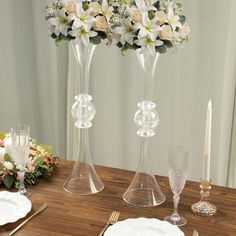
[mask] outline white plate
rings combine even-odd
[[[184,236],[184,233],[176,226],[170,224],[170,223],[156,219],[141,218],[138,218],[134,219],[129,219],[122,221],[116,223],[108,228],[104,235],[105,236]]]
[[[32,205],[30,200],[26,197],[18,193],[14,193],[5,191],[1,191],[0,194],[0,226],[5,224],[14,222],[21,218],[25,217],[27,214],[31,209]]]

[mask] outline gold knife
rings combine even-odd
[[[45,203],[43,203],[38,209],[37,211],[24,221],[12,231],[9,235],[10,236],[11,236],[17,231],[30,220],[35,216],[47,208],[48,205]]]

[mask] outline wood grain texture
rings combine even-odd
[[[132,180],[134,172],[119,169],[97,166],[96,169],[102,180],[105,184],[105,189],[101,192],[97,194],[88,196],[78,196],[65,192],[62,187],[65,180],[72,169],[74,163],[69,161],[63,161],[61,166],[54,175],[46,179],[42,179],[38,185],[31,187],[33,194],[30,198],[32,202],[33,208],[30,215],[44,202],[48,203],[48,208],[37,216],[35,217],[14,235],[19,236],[97,236],[113,210],[120,211],[120,220],[124,220],[128,218],[144,217],[162,219],[171,213],[173,208],[172,197],[168,182],[168,178],[164,177],[157,177],[158,182],[167,198],[166,202],[159,206],[150,208],[140,208],[129,205],[122,200],[122,195]],[[236,190],[217,186],[213,186],[210,201],[218,207],[218,211],[216,215],[212,217],[205,217],[194,215],[190,209],[191,204],[199,200],[199,183],[195,182],[187,181],[185,188],[181,196],[179,211],[188,221],[186,226],[180,227],[186,236],[191,236],[195,228],[198,231],[200,236],[236,236]],[[17,222],[3,226],[0,229],[5,229],[8,233],[24,220],[22,219]]]

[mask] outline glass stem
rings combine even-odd
[[[172,215],[171,218],[173,221],[178,221],[180,218],[178,212],[178,208],[180,197],[179,195],[174,195],[173,198],[174,206],[174,210]]]
[[[140,158],[141,156],[138,170],[139,172],[148,173],[149,175],[149,164],[148,160],[150,155],[150,138],[148,137],[141,137],[140,140],[141,143],[140,148]]]
[[[19,181],[20,179],[19,191],[22,195],[23,194],[26,192],[24,183],[25,171],[20,171],[19,174],[19,179],[20,177]]]
[[[77,155],[81,158],[79,160],[82,162],[90,164],[91,160],[90,159],[89,142],[89,130],[87,129],[80,129],[79,132],[79,146],[78,144],[79,148],[78,153]]]

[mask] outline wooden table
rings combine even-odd
[[[134,172],[119,169],[97,166],[96,170],[105,184],[105,189],[101,192],[97,194],[88,196],[78,196],[65,192],[62,188],[64,182],[73,167],[74,162],[64,161],[62,166],[50,178],[42,179],[38,185],[31,187],[33,194],[31,198],[33,209],[31,214],[44,202],[48,203],[48,208],[30,221],[19,231],[14,235],[19,236],[80,236],[97,236],[113,210],[121,211],[120,220],[124,220],[128,218],[145,217],[162,219],[173,211],[172,195],[169,186],[167,177],[158,177],[159,184],[167,198],[166,202],[159,206],[150,208],[138,208],[125,203],[122,199],[122,195],[132,179]],[[236,236],[236,189],[214,186],[211,192],[211,202],[218,206],[218,213],[212,217],[201,217],[193,214],[190,210],[191,204],[199,200],[199,183],[188,181],[182,194],[179,209],[180,214],[187,218],[188,222],[186,226],[180,227],[186,236],[192,236],[194,228],[199,232],[200,236]],[[23,220],[0,227],[0,229],[4,229],[8,232],[18,225]]]

